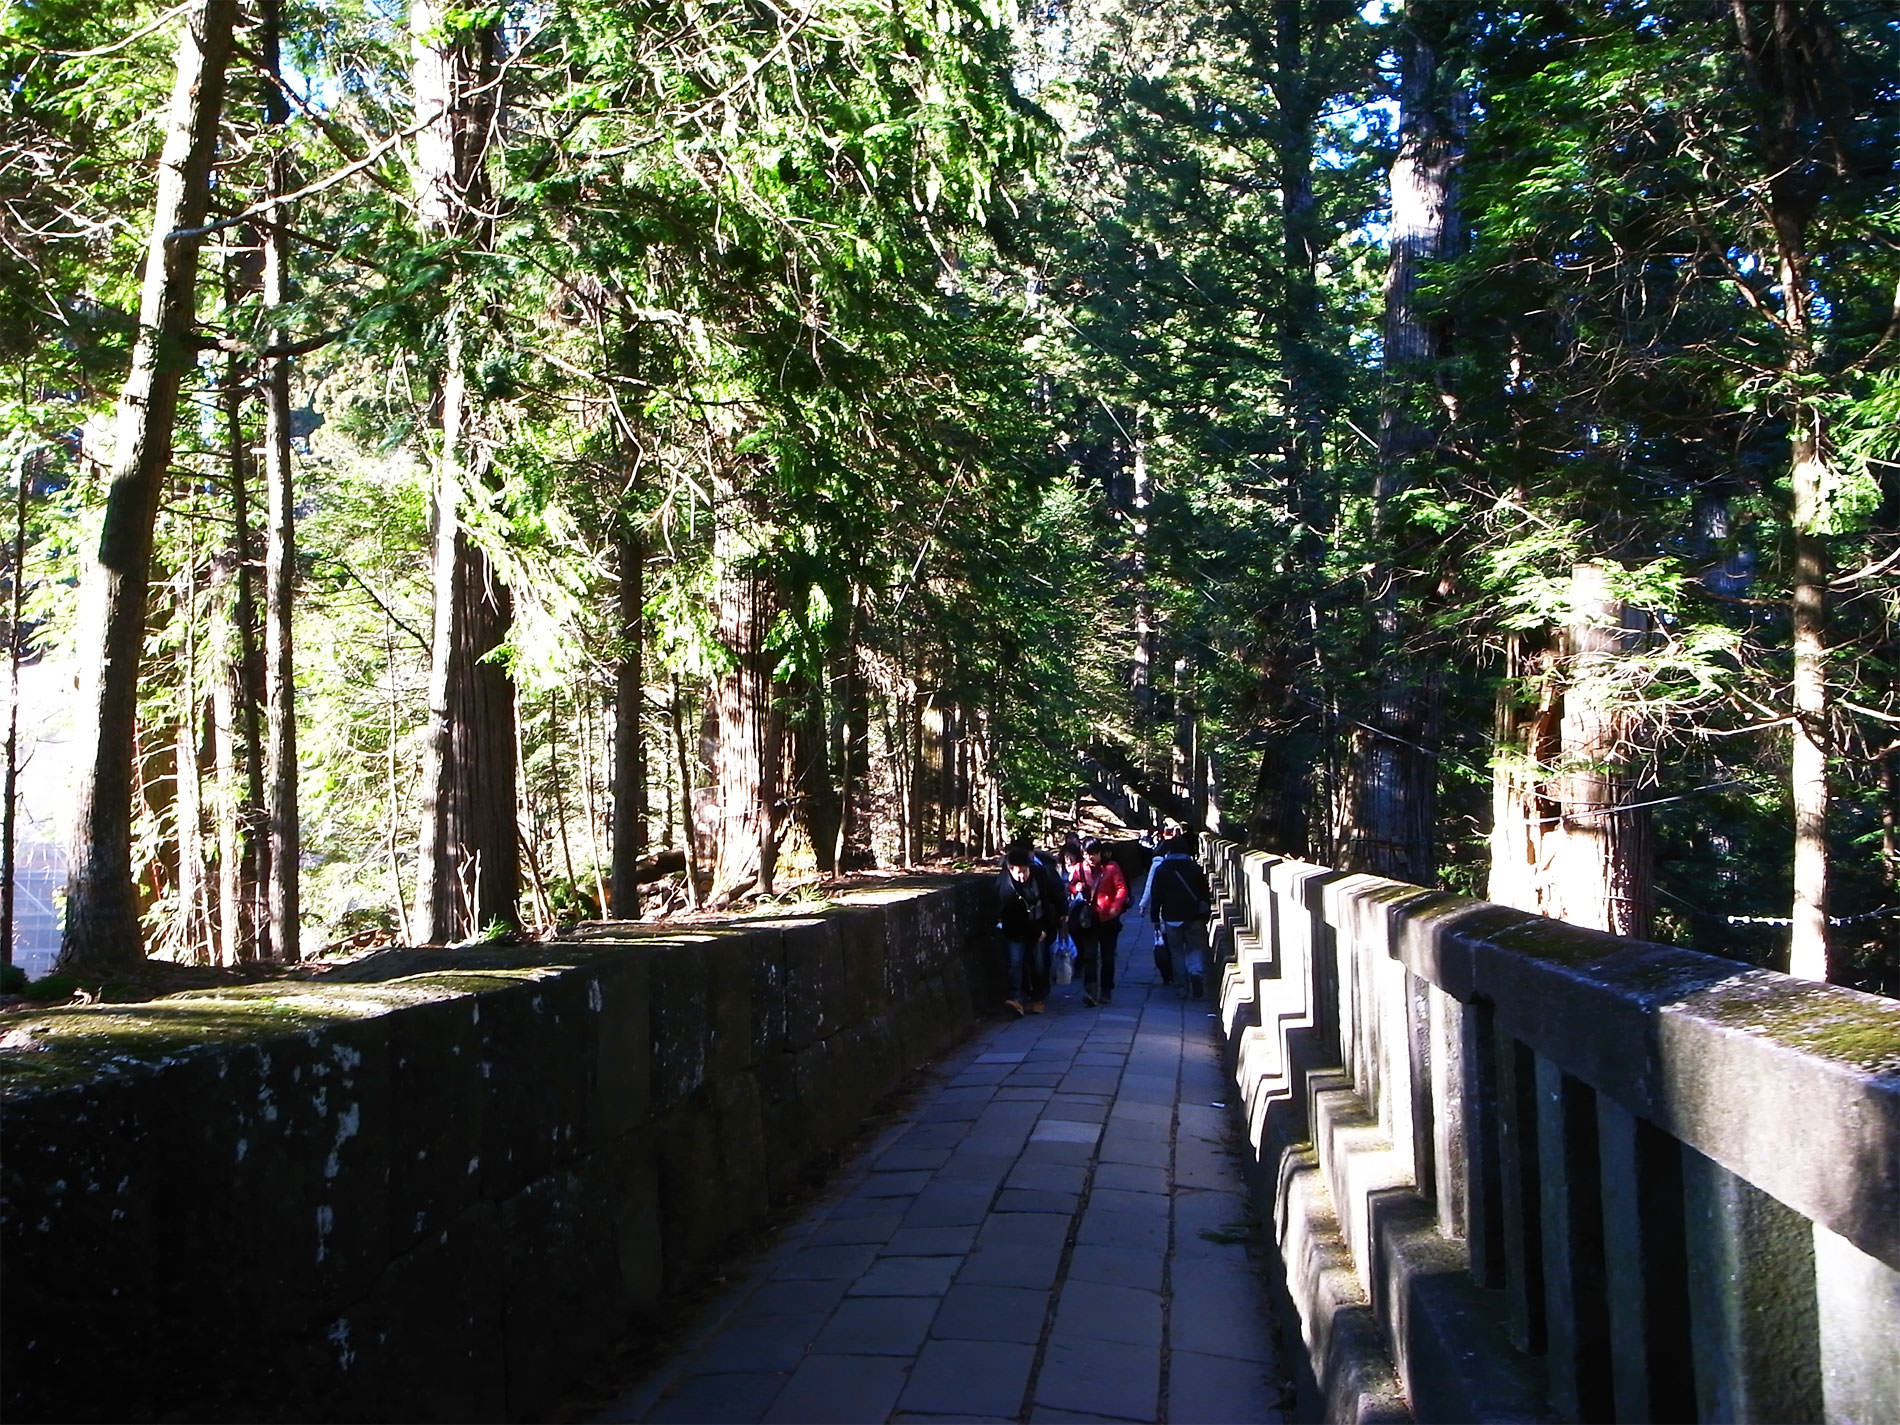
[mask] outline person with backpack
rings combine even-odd
[[[1050,950],[1062,921],[1065,904],[1063,889],[1046,863],[1024,842],[1013,843],[1006,851],[1004,868],[997,882],[998,912],[997,927],[1004,940],[1008,957],[1010,986],[1003,1006],[1015,1014],[1044,1013],[1050,978]]]
[[[1106,857],[1106,849],[1099,839],[1091,838],[1083,844],[1083,860],[1072,876],[1069,888],[1072,901],[1079,897],[1071,926],[1078,948],[1077,970],[1084,978],[1083,1002],[1088,1006],[1108,1003],[1112,997],[1121,920],[1131,901],[1127,883],[1119,865]]]
[[[1185,972],[1187,998],[1197,1000],[1203,997],[1208,918],[1211,911],[1211,889],[1206,875],[1176,823],[1170,822],[1162,829],[1160,853],[1150,867],[1139,908],[1163,935],[1175,972]]]

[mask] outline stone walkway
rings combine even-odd
[[[1157,981],[1146,946],[1147,924],[1129,921],[1122,941],[1121,982],[1109,1007],[1085,1009],[1078,985],[1057,988],[1045,1014],[988,1025],[937,1066],[937,1078],[782,1237],[758,1269],[719,1303],[675,1358],[597,1419],[646,1422],[1067,1421],[1277,1422],[1280,1393],[1261,1290],[1242,1241],[1246,1213],[1208,1005],[1186,1003]]]

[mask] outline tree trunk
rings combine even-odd
[[[252,458],[243,434],[238,362],[227,362],[224,392],[233,533],[232,550],[214,560],[214,587],[221,584],[230,597],[229,635],[223,669],[214,686],[218,739],[220,870],[220,962],[231,964],[258,958],[260,937],[268,935],[266,908],[260,901],[268,881],[268,841],[265,834],[264,775],[260,714],[264,700],[263,669],[257,636],[253,535],[249,499]]]
[[[679,808],[683,840],[685,894],[688,907],[696,910],[701,903],[699,891],[700,868],[694,808],[693,766],[685,730],[686,722],[680,683],[676,676],[671,682],[669,711],[679,787]]]
[[[1558,655],[1551,640],[1518,633],[1507,637],[1505,673],[1496,696],[1494,728],[1493,813],[1487,898],[1494,903],[1546,914],[1548,835],[1559,823],[1559,807],[1549,794],[1548,771],[1561,756],[1563,704]]]
[[[548,719],[549,791],[554,803],[553,810],[556,834],[562,856],[562,868],[571,891],[580,895],[580,884],[575,872],[568,827],[566,788],[562,770],[560,699],[558,689],[550,689],[549,694]],[[574,766],[585,772],[583,749],[576,745]]]
[[[176,852],[176,909],[169,929],[171,957],[183,963],[202,964],[210,962],[213,939],[209,905],[208,867],[205,860],[202,773],[209,721],[209,704],[200,682],[196,577],[193,555],[189,552],[178,576],[180,595],[178,604],[183,621],[183,644],[179,656],[178,719],[173,747],[174,771],[173,829]]]
[[[1289,511],[1300,523],[1298,547],[1314,566],[1321,551],[1320,528],[1327,496],[1320,486],[1325,419],[1320,358],[1313,339],[1321,324],[1317,263],[1322,242],[1312,173],[1318,91],[1308,72],[1314,19],[1306,14],[1302,0],[1276,0],[1272,88],[1278,114],[1274,143],[1282,210],[1283,295],[1276,312],[1279,354],[1286,381],[1291,430],[1285,466]]]
[[[837,688],[839,795],[834,862],[837,871],[861,870],[875,862],[868,830],[873,820],[869,803],[870,710],[865,679],[860,668],[858,637],[860,607],[858,586],[854,583],[852,592],[853,606],[845,643],[834,680]]]
[[[512,606],[508,590],[494,581],[492,568],[457,524],[453,481],[439,491],[436,512],[436,632],[432,654],[429,730],[424,756],[420,884],[414,928],[426,943],[444,943],[517,927],[519,883],[514,689],[506,672],[489,658],[507,636]]]
[[[514,689],[508,673],[490,656],[504,644],[511,626],[512,596],[462,524],[462,504],[488,498],[474,399],[467,386],[471,321],[452,260],[444,364],[438,398],[441,432],[435,479],[432,574],[435,597],[428,734],[425,743],[416,932],[433,944],[519,928]],[[486,147],[497,109],[490,83],[497,68],[497,35],[489,25],[461,31],[433,0],[415,0],[411,7],[416,112],[428,120],[417,135],[418,208],[436,239],[482,242],[486,235],[490,197],[484,175]]]
[[[1320,87],[1310,73],[1323,26],[1335,22],[1299,0],[1275,0],[1271,86],[1277,112],[1272,137],[1282,216],[1282,289],[1275,313],[1278,358],[1284,375],[1289,430],[1284,459],[1285,507],[1294,526],[1293,545],[1296,568],[1319,571],[1324,553],[1324,532],[1332,523],[1332,498],[1324,471],[1325,378],[1316,336],[1323,325],[1317,269],[1323,239],[1312,174]],[[1311,815],[1321,771],[1310,754],[1322,735],[1318,706],[1293,698],[1293,680],[1286,670],[1316,665],[1318,620],[1289,620],[1267,633],[1279,676],[1263,679],[1263,703],[1276,721],[1260,771],[1256,817],[1271,828],[1269,845],[1295,857],[1314,855]]]
[[[766,893],[772,887],[775,853],[773,810],[778,797],[779,743],[772,706],[771,658],[763,643],[771,618],[769,587],[757,541],[763,518],[756,492],[727,477],[716,496],[714,555],[717,583],[717,638],[728,654],[728,665],[715,687],[717,842],[709,903],[722,907],[751,885]]]
[[[286,963],[300,960],[300,877],[301,845],[294,673],[293,609],[296,574],[295,505],[291,457],[291,356],[266,357],[263,368],[264,422],[262,453],[266,484],[265,643],[267,890],[267,924],[260,939],[264,952]],[[289,301],[287,208],[279,202],[269,213],[264,251],[263,304],[274,314]],[[270,80],[280,71],[281,6],[278,0],[262,0],[261,46]],[[286,101],[275,83],[266,82],[266,120],[280,134],[289,121]],[[291,187],[288,155],[274,155],[268,180],[272,194],[284,193]],[[283,345],[289,334],[279,320],[269,323],[273,345]]]
[[[250,901],[255,867],[249,859],[256,822],[245,825],[250,809],[242,785],[247,768],[240,744],[244,694],[238,660],[227,646],[210,671],[210,699],[215,798],[213,820],[218,845],[217,932],[216,964],[231,965],[255,957],[253,906]],[[217,587],[233,578],[228,556],[214,560],[213,610],[219,609],[228,590]]]
[[[1846,967],[1833,961],[1829,935],[1830,857],[1827,836],[1830,801],[1830,694],[1826,671],[1830,553],[1822,532],[1826,514],[1823,501],[1827,459],[1824,407],[1811,396],[1818,363],[1814,285],[1808,248],[1808,225],[1815,202],[1805,173],[1828,129],[1827,114],[1816,111],[1815,97],[1839,78],[1814,68],[1835,43],[1823,7],[1782,0],[1760,5],[1730,0],[1741,53],[1760,110],[1762,143],[1768,169],[1763,186],[1776,252],[1781,334],[1787,345],[1781,374],[1790,433],[1793,564],[1790,596],[1793,710],[1791,784],[1794,821],[1794,853],[1790,974],[1818,980],[1841,979]]]
[[[40,464],[40,453],[36,450],[26,452],[16,464],[16,485],[11,549],[7,634],[9,691],[3,802],[0,806],[0,950],[0,965],[11,966],[14,962],[17,847],[17,809],[19,762],[19,673],[25,650],[23,630],[29,498],[34,476]]]
[[[1830,696],[1826,674],[1829,560],[1828,546],[1815,528],[1819,516],[1822,473],[1818,408],[1804,406],[1799,412],[1793,455],[1794,577],[1791,601],[1794,711],[1791,782],[1794,818],[1793,919],[1790,947],[1790,974],[1818,980],[1839,980],[1845,967],[1834,963],[1830,942],[1829,911],[1830,892],[1829,815]]]
[[[1554,781],[1558,813],[1543,912],[1567,922],[1634,938],[1649,938],[1655,890],[1647,812],[1628,808],[1639,779],[1633,772],[1637,731],[1633,716],[1615,705],[1609,684],[1618,661],[1633,652],[1632,638],[1625,630],[1626,607],[1610,591],[1606,567],[1584,563],[1573,570],[1570,599],[1572,611],[1560,733],[1562,749]]]
[[[1152,770],[1149,751],[1156,715],[1155,671],[1158,655],[1158,635],[1150,576],[1151,513],[1154,490],[1142,413],[1133,416],[1132,487],[1130,507],[1131,583],[1135,625],[1130,676],[1130,693],[1137,744],[1145,770]]]
[[[617,919],[638,919],[640,907],[637,870],[647,851],[647,772],[642,726],[644,699],[644,545],[629,516],[622,518],[617,529],[619,662],[616,675],[613,766],[612,885],[612,916]]]
[[[783,699],[787,707],[786,760],[789,771],[787,803],[788,816],[810,848],[816,870],[827,873],[835,870],[838,802],[829,756],[831,745],[823,679],[797,675],[792,680]]]
[[[64,932],[58,964],[61,970],[92,973],[136,965],[143,954],[130,860],[132,775],[139,677],[155,520],[171,457],[180,383],[191,364],[200,237],[189,235],[204,221],[237,5],[201,0],[186,11],[167,121],[131,367],[116,410],[116,440],[97,559],[88,571],[78,641],[82,662],[81,691],[74,722],[82,739]]]
[[[1423,288],[1432,264],[1454,254],[1456,225],[1453,180],[1460,153],[1456,106],[1445,53],[1455,20],[1449,0],[1408,0],[1403,29],[1398,153],[1391,170],[1391,253],[1385,293],[1384,374],[1378,471],[1373,489],[1373,549],[1389,550],[1399,535],[1398,502],[1434,441],[1425,415],[1435,402],[1439,369],[1449,345],[1445,322],[1423,308]],[[1371,623],[1370,665],[1377,693],[1365,725],[1355,731],[1341,830],[1340,866],[1427,885],[1433,880],[1439,673],[1408,655],[1397,571],[1382,563],[1373,568],[1368,589]]]

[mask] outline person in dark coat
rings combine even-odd
[[[1010,989],[1004,1005],[1016,1015],[1044,1012],[1050,977],[1050,952],[1066,906],[1063,890],[1052,872],[1025,843],[1015,843],[1007,849],[1004,868],[997,882],[998,927],[1008,953]]]
[[[1178,826],[1171,823],[1163,829],[1159,856],[1151,864],[1139,907],[1162,933],[1175,971],[1185,973],[1187,997],[1199,1000],[1204,992],[1205,960],[1208,945],[1207,924],[1211,908],[1211,889],[1205,873]]]

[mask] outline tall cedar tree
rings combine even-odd
[[[1399,546],[1409,533],[1399,502],[1408,488],[1426,480],[1445,413],[1437,408],[1451,331],[1441,302],[1426,293],[1435,265],[1455,255],[1459,236],[1455,181],[1461,157],[1464,94],[1457,83],[1462,6],[1442,0],[1408,0],[1400,26],[1399,150],[1390,172],[1392,212],[1384,330],[1385,384],[1372,515],[1370,660],[1377,691],[1368,721],[1355,733],[1339,849],[1340,865],[1422,884],[1432,883],[1440,669],[1412,655]]]
[[[83,739],[60,968],[81,973],[126,968],[143,958],[138,906],[131,868],[131,797],[139,679],[155,522],[170,464],[181,381],[194,361],[198,258],[237,8],[220,0],[200,0],[185,10],[177,54],[175,83],[166,122],[131,368],[119,398],[104,520],[96,559],[87,573],[80,632],[81,692],[75,723]]]
[[[411,9],[419,209],[428,234],[445,248],[447,283],[443,363],[434,402],[439,423],[432,518],[434,623],[414,933],[427,942],[453,942],[518,924],[515,697],[512,679],[494,655],[508,638],[513,596],[467,527],[464,513],[488,498],[488,451],[479,428],[479,401],[470,380],[482,305],[467,272],[468,254],[490,246],[494,198],[486,170],[498,113],[500,38],[496,28],[429,0],[416,0]]]

